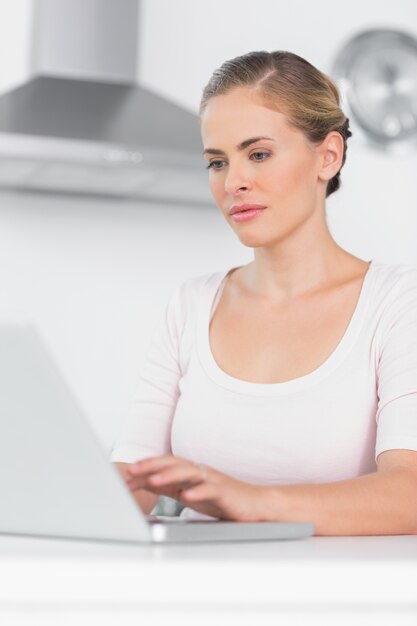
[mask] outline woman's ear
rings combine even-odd
[[[321,163],[318,174],[319,180],[328,181],[334,177],[339,171],[342,165],[344,148],[344,141],[340,133],[336,131],[331,131],[326,137],[319,147],[319,151],[321,158]]]

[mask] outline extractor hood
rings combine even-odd
[[[34,0],[33,43],[33,79],[0,96],[0,188],[8,188],[81,194],[105,195],[197,204],[212,203],[205,170],[197,115],[162,97],[137,82],[137,66],[140,25],[139,0]]]

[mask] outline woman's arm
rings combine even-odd
[[[179,395],[179,381],[182,374],[179,356],[180,338],[185,317],[186,287],[185,283],[174,291],[168,302],[164,312],[154,329],[152,338],[125,421],[111,452],[109,461],[114,462],[126,483],[129,479],[127,469],[130,464],[124,460],[134,457],[138,459],[154,455],[168,454],[170,450],[171,425]],[[158,496],[140,488],[132,494],[145,513],[149,514],[157,502]]]
[[[377,472],[352,479],[324,484],[308,484],[262,487],[265,491],[263,496],[265,519],[284,521],[311,521],[316,525],[316,535],[378,535],[417,534],[417,452],[405,450],[388,450],[379,455]]]
[[[242,521],[298,521],[315,523],[317,535],[372,535],[417,534],[417,452],[406,450],[388,450],[378,456],[378,472],[352,479],[322,484],[301,484],[277,486],[251,484],[230,477],[208,466],[201,466],[185,459],[169,455],[142,460],[130,466],[131,479],[127,483],[132,492],[142,489],[176,498],[184,504],[202,513],[223,519]]]

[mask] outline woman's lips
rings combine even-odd
[[[267,208],[263,205],[256,204],[250,203],[243,203],[239,205],[237,203],[230,208],[229,213],[234,222],[241,222],[250,220],[256,217]]]

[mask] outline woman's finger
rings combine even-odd
[[[208,468],[204,466],[180,459],[176,459],[176,462],[167,467],[167,463],[163,469],[157,464],[152,464],[155,470],[150,472],[150,466],[143,468],[142,472],[148,472],[138,476],[133,476],[126,482],[131,492],[142,488],[157,491],[162,494],[164,489],[174,489],[175,493],[202,482],[208,478]]]
[[[166,455],[164,456],[147,458],[132,464],[127,467],[127,471],[132,475],[137,476],[158,471],[158,469],[162,469],[173,465],[178,462],[177,458],[171,455]]]
[[[191,486],[187,489],[184,489],[181,495],[182,499],[187,502],[200,502],[204,501],[215,500],[218,495],[219,490],[218,486],[206,482]]]
[[[203,480],[199,467],[189,463],[187,464],[180,464],[166,469],[160,470],[156,473],[148,474],[144,477],[146,482],[151,486],[155,486],[159,487],[164,486],[177,486],[181,488],[194,484],[197,484]]]

